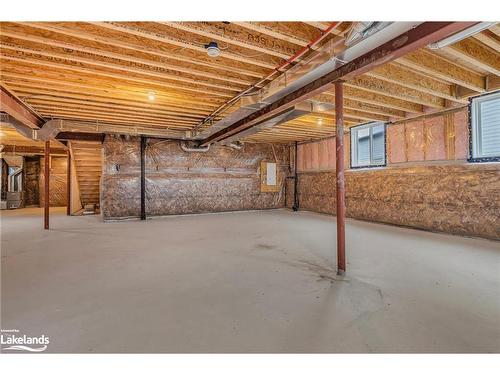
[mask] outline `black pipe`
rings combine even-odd
[[[294,148],[294,203],[292,207],[293,212],[294,211],[298,211],[299,207],[299,203],[297,190],[298,184],[297,164],[298,148],[298,143],[296,140]]]
[[[146,220],[146,209],[145,205],[146,191],[145,167],[145,152],[146,148],[147,138],[143,136],[141,136],[140,152],[141,162],[141,220]]]

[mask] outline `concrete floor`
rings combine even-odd
[[[144,222],[134,221],[102,223],[100,216],[66,217],[63,210],[53,210],[50,232],[42,230],[42,217],[39,208],[2,212],[1,264],[2,296],[2,329],[17,329],[26,334],[44,334],[50,337],[48,352],[500,352],[500,242],[457,237],[351,220],[347,222],[348,280],[332,281],[329,269],[335,258],[335,218],[306,212],[293,213],[283,210],[160,218]]]

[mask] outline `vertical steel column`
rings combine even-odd
[[[71,154],[69,149],[68,147],[67,154],[67,215],[70,216],[71,214]]]
[[[49,207],[50,203],[49,201],[50,175],[50,141],[45,141],[44,154],[44,229],[49,230]]]
[[[338,80],[335,84],[335,107],[336,129],[336,209],[337,231],[337,262],[338,268],[337,273],[340,275],[344,274],[346,270],[345,259],[345,189],[344,166],[344,142],[343,109],[343,82]]]
[[[142,136],[141,137],[140,149],[141,165],[141,220],[146,220],[146,212],[145,201],[146,195],[145,197],[146,192],[145,169],[145,157],[146,141],[147,141],[146,137]]]
[[[297,165],[298,147],[298,143],[296,140],[294,147],[294,201],[293,208],[292,206],[293,211],[298,211],[299,207],[298,196],[298,182]]]

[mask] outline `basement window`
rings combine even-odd
[[[471,99],[470,121],[471,125],[471,157],[468,161],[475,162],[500,161],[500,91],[495,93],[484,95]]]
[[[386,166],[386,147],[385,136],[386,128],[385,123],[376,122],[353,127],[351,129],[351,168],[358,168]]]

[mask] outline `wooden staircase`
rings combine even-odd
[[[81,203],[83,207],[90,204],[94,204],[96,208],[99,208],[100,200],[100,184],[102,161],[102,147],[101,143],[93,142],[75,141],[71,141],[71,150],[75,168],[76,175],[79,187]]]

